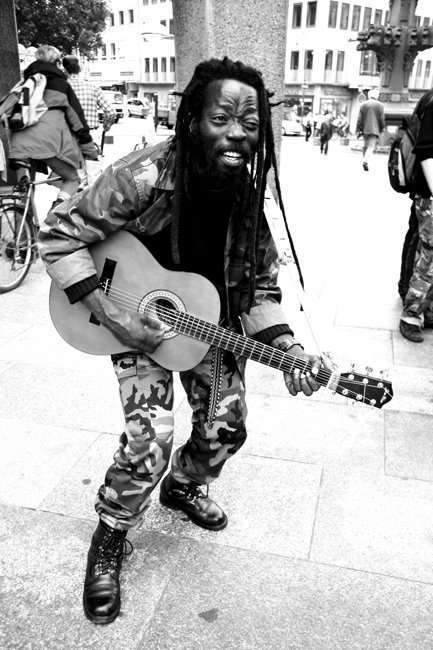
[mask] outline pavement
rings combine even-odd
[[[430,650],[433,646],[433,394],[433,331],[427,331],[423,344],[406,342],[397,331],[401,306],[397,291],[401,248],[409,216],[409,198],[395,194],[387,182],[386,156],[375,155],[368,172],[363,172],[360,154],[331,140],[328,156],[321,155],[318,147],[302,138],[284,138],[280,177],[288,220],[306,280],[312,336],[286,268],[281,268],[284,304],[295,333],[309,351],[331,350],[341,371],[349,370],[353,361],[376,377],[387,368],[395,397],[381,409],[356,403],[324,388],[310,398],[288,395],[280,372],[250,361],[247,378],[249,438],[210,490],[230,518],[227,529],[214,533],[196,527],[181,513],[165,509],[155,497],[142,529],[128,535],[135,549],[122,570],[122,613],[108,626],[94,626],[83,616],[81,596],[87,550],[97,520],[92,506],[123,427],[116,382],[108,358],[83,354],[68,346],[54,330],[48,310],[49,279],[39,260],[18,290],[0,296],[0,436],[4,457],[0,479],[1,578],[0,647],[6,650],[65,650],[86,648],[128,650]],[[189,435],[189,415],[185,397],[176,379],[176,445]],[[38,188],[40,214],[53,201],[53,188]],[[107,147],[106,162],[123,152]]]

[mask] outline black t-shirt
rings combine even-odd
[[[164,268],[175,271],[183,271],[197,273],[207,278],[217,289],[221,297],[225,291],[224,268],[224,254],[229,221],[234,206],[235,192],[232,188],[221,191],[209,191],[200,185],[196,184],[189,194],[182,207],[179,226],[179,242],[180,266],[173,262],[171,250],[171,224],[158,233],[149,237],[139,237],[151,253]]]
[[[416,153],[417,159],[417,164],[415,178],[415,192],[426,198],[430,197],[431,193],[421,167],[421,162],[429,158],[433,158],[433,104],[430,104],[427,108],[425,113],[422,119],[419,134],[413,151]]]

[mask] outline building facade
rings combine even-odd
[[[358,52],[357,47],[358,32],[367,30],[370,24],[387,24],[389,19],[389,0],[356,0],[352,2],[343,2],[335,0],[290,0],[288,15],[285,89],[286,117],[300,120],[309,110],[314,114],[330,111],[336,118],[345,112],[353,131],[355,127],[360,103],[365,100],[367,90],[379,87],[379,75],[376,54],[371,51]],[[421,95],[432,86],[432,70],[433,48],[419,54],[415,61],[409,83],[410,102],[415,105]],[[415,21],[417,25],[432,25],[433,2],[429,0],[419,0]]]
[[[159,111],[166,109],[170,100],[169,96],[175,86],[175,61],[172,4],[171,0],[111,0],[111,10],[106,29],[103,35],[104,45],[95,52],[93,58],[86,66],[85,75],[88,80],[99,85],[104,89],[118,90],[128,97],[148,98],[152,101],[157,94]]]
[[[288,0],[288,13],[285,86],[285,116],[299,120],[310,110],[315,114],[330,111],[336,118],[345,112],[353,132],[361,103],[369,89],[379,86],[376,54],[370,51],[357,51],[357,35],[371,24],[387,24],[389,16],[389,0],[356,0],[352,3],[338,0]],[[175,89],[175,59],[172,0],[111,0],[111,11],[104,36],[104,46],[95,53],[86,70],[86,77],[103,88],[120,90],[128,97],[134,96],[152,99],[157,93],[160,110],[164,110],[171,100],[170,93]],[[431,88],[433,81],[433,49],[420,53],[415,61],[409,83],[410,101],[414,104],[425,91]],[[415,20],[417,25],[432,25],[433,0],[419,0]]]

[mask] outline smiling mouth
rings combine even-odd
[[[226,151],[221,154],[222,159],[225,163],[230,166],[238,166],[244,163],[244,157],[241,153],[233,151]]]

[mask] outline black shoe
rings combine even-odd
[[[424,338],[420,327],[412,324],[407,323],[401,320],[399,328],[401,333],[404,338],[410,341],[415,342],[423,342]]]
[[[365,171],[369,171],[368,163],[367,162],[363,162],[363,168]]]
[[[131,554],[133,549],[132,545],[126,538],[126,531],[113,530],[100,521],[92,539],[91,545],[89,549],[83,597],[83,606],[86,617],[95,624],[108,624],[116,618],[120,611],[120,590],[119,575],[122,563],[123,557]]]
[[[194,483],[185,485],[175,480],[170,473],[166,476],[161,485],[160,496],[160,502],[165,506],[174,509],[182,509],[194,523],[204,528],[211,530],[221,530],[227,525],[228,521],[227,517],[220,507],[207,495],[204,495],[198,484]]]

